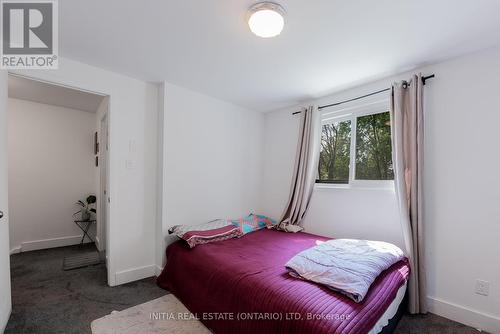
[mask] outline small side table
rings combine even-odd
[[[93,242],[95,242],[88,233],[89,230],[92,225],[92,224],[96,223],[96,220],[91,220],[85,221],[79,220],[75,220],[74,223],[82,230],[83,234],[80,244],[81,246],[84,242],[85,237],[88,237],[89,240]]]

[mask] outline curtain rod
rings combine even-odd
[[[388,91],[392,88],[388,88],[370,93],[360,96],[346,100],[339,102],[321,106],[318,107],[319,110],[326,108],[335,106],[354,101],[368,97],[374,95],[384,92]],[[424,85],[426,84],[426,80],[434,78],[435,76],[434,74],[430,74],[432,75],[422,77],[422,84]],[[296,111],[298,112],[293,112],[292,115],[295,115],[300,113],[303,111]]]

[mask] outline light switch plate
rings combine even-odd
[[[135,161],[131,159],[127,159],[129,160],[126,160],[126,169],[130,170],[135,169]]]
[[[135,140],[130,140],[129,143],[129,152],[132,153],[136,152],[136,144]]]
[[[487,296],[489,295],[489,292],[490,282],[478,279],[476,281],[475,289],[475,293],[480,295]]]

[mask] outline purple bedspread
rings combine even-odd
[[[199,318],[205,325],[216,333],[357,333],[368,333],[395,297],[398,289],[403,285],[409,274],[409,267],[406,261],[400,261],[381,273],[372,285],[362,303],[356,303],[345,296],[320,285],[291,277],[283,265],[299,252],[315,245],[317,240],[325,241],[327,238],[305,233],[287,233],[266,229],[247,234],[240,238],[202,245],[190,250],[184,242],[177,242],[166,248],[167,264],[157,281],[160,286],[169,290],[183,302],[187,308]]]

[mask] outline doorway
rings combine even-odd
[[[108,160],[109,146],[107,142],[109,119],[108,111],[109,97],[101,94],[9,73],[8,79],[9,167],[9,216],[10,254],[61,247],[86,246],[81,249],[98,249],[102,255],[95,257],[82,256],[80,259],[64,260],[63,266],[67,270],[98,263],[104,258],[109,244],[107,223],[109,211],[107,198],[104,194],[108,192]],[[80,207],[73,205],[80,202]]]

